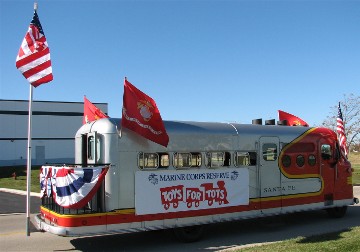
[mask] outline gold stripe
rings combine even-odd
[[[96,217],[108,215],[130,214],[131,214],[135,213],[135,209],[128,209],[116,210],[113,212],[98,213],[86,214],[60,214],[48,209],[43,206],[39,207],[45,212],[53,215],[60,218],[72,218],[91,217]]]
[[[317,192],[306,193],[302,194],[284,195],[278,196],[262,197],[264,198],[258,197],[260,198],[254,198],[250,199],[250,202],[255,202],[253,203],[264,201],[272,201],[286,199],[293,199],[307,197],[317,196],[322,193],[322,190],[321,190]]]

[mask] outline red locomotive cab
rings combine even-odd
[[[329,130],[327,134],[319,141],[320,147],[321,172],[324,180],[324,195],[325,205],[332,205],[334,201],[338,200],[345,199],[353,198],[352,181],[352,173],[351,164],[340,150],[336,135],[334,132]]]
[[[340,151],[339,143],[337,142],[336,141],[335,158],[337,160],[335,160],[338,165],[338,166],[343,167],[340,169],[348,172],[348,173],[352,174],[352,169],[351,164],[348,160],[344,153]]]
[[[345,198],[347,194],[352,196],[353,192],[352,187],[352,172],[353,170],[351,164],[348,160],[344,153],[340,151],[339,145],[337,141],[336,143],[335,150],[335,157],[334,157],[337,170],[337,180],[335,184],[336,189],[341,191],[345,194],[344,196]],[[347,186],[343,186],[345,184]],[[342,183],[343,185],[339,184]]]

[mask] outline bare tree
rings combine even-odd
[[[340,102],[345,130],[345,134],[347,139],[347,145],[350,150],[354,150],[359,147],[360,141],[360,96],[355,96],[352,92],[349,96],[344,94],[344,99]],[[329,114],[322,124],[324,126],[333,129],[336,133],[336,120],[338,112],[338,105],[331,106],[330,116]]]

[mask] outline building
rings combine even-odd
[[[41,101],[33,101],[32,106],[32,165],[42,165],[48,163],[74,163],[75,157],[74,138],[77,131],[82,125],[84,106],[83,102],[42,101]],[[26,165],[27,159],[28,119],[28,100],[6,100],[0,99],[0,166],[5,166]],[[93,103],[107,115],[108,109],[108,103]]]

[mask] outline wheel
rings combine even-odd
[[[346,214],[347,210],[347,206],[342,206],[344,207],[337,207],[326,209],[329,216],[333,218],[340,218],[344,216]]]
[[[204,231],[204,226],[200,225],[196,225],[198,226],[192,226],[177,228],[174,229],[174,233],[177,239],[182,242],[188,243],[197,241],[201,239],[203,235]]]

